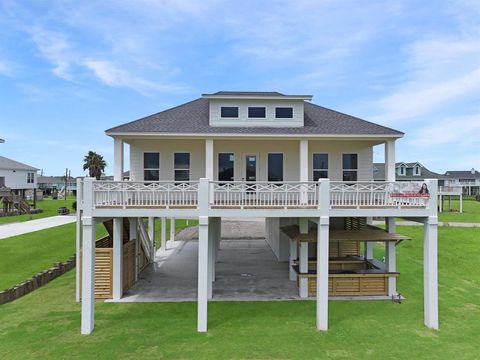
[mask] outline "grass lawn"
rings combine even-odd
[[[459,200],[452,200],[452,208],[456,212],[448,212],[448,200],[444,200],[444,208],[446,212],[439,213],[439,221],[454,222],[475,222],[480,223],[480,202],[473,200],[467,200],[463,199],[463,213],[458,213],[459,207]]]
[[[54,262],[59,262],[67,260],[71,255],[75,254],[75,223],[56,227],[11,237],[0,240],[0,289],[4,289],[12,286],[29,278],[38,272],[46,269],[52,266]],[[97,225],[97,237],[105,236],[106,232],[103,225]]]
[[[398,248],[398,267],[401,273],[397,289],[408,298],[400,305],[385,301],[330,301],[330,331],[321,333],[315,330],[315,303],[311,301],[235,302],[213,302],[209,304],[209,333],[196,334],[196,304],[191,302],[181,303],[148,303],[134,304],[96,303],[96,329],[90,336],[80,336],[80,306],[74,303],[74,272],[69,272],[42,288],[12,303],[0,306],[0,359],[73,358],[122,359],[145,358],[244,359],[248,358],[265,359],[315,359],[319,358],[352,359],[478,359],[480,355],[480,273],[477,268],[480,255],[480,236],[477,229],[439,228],[439,277],[440,331],[427,330],[423,325],[423,306],[422,229],[415,227],[399,227],[399,232],[413,236],[414,240],[402,243]]]
[[[58,208],[63,206],[69,208],[71,212],[73,212],[72,207],[73,202],[77,199],[74,197],[67,197],[67,200],[63,199],[55,200],[48,198],[37,202],[37,208],[42,209],[44,212],[37,214],[29,214],[13,216],[0,217],[0,224],[26,221],[36,219],[48,217],[57,215]]]

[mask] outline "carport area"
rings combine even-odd
[[[296,281],[289,281],[289,262],[279,262],[265,240],[265,224],[263,219],[244,220],[236,219],[222,219],[222,239],[217,253],[212,301],[236,300],[245,301],[299,299]],[[138,281],[123,297],[119,302],[160,302],[183,301],[197,301],[198,269],[198,231],[194,228],[183,230],[174,242],[168,242],[167,251],[157,251],[155,262],[147,267],[140,275]]]

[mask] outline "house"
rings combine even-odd
[[[449,177],[432,171],[428,169],[423,165],[419,162],[411,162],[407,163],[403,162],[397,162],[395,165],[395,175],[396,181],[416,181],[420,180],[424,178],[437,179],[439,186],[445,186],[445,181]],[[373,177],[375,181],[385,181],[385,163],[373,163]]]
[[[462,190],[460,186],[450,183],[450,179],[449,176],[440,174],[432,171],[428,169],[419,162],[413,162],[409,163],[399,162],[396,165],[396,176],[395,174],[396,181],[411,181],[409,182],[421,181],[425,178],[434,179],[438,179],[438,208],[440,213],[445,209],[444,200],[448,200],[448,211],[452,211],[452,196],[459,197],[459,212],[463,212],[463,205]],[[373,176],[375,181],[385,181],[385,163],[373,163]]]
[[[114,143],[114,181],[97,181],[91,177],[78,181],[77,259],[82,261],[82,273],[77,275],[77,297],[82,303],[81,333],[86,334],[93,332],[95,299],[109,297],[118,302],[145,266],[154,259],[153,230],[156,219],[195,218],[199,220],[197,303],[197,331],[207,332],[208,302],[218,295],[213,291],[222,218],[264,217],[266,222],[266,240],[277,260],[282,263],[287,275],[285,280],[297,285],[297,298],[316,297],[316,325],[318,330],[328,330],[328,299],[351,297],[390,300],[397,295],[396,245],[408,238],[396,232],[395,219],[402,216],[424,224],[424,324],[438,330],[437,250],[437,179],[419,178],[420,182],[396,181],[395,141],[404,136],[402,132],[313,104],[311,95],[286,95],[276,92],[242,92],[220,91],[158,113],[106,130]],[[385,146],[385,183],[373,181],[373,148],[377,145]],[[129,145],[130,181],[122,181],[125,143]],[[385,245],[385,263],[374,257],[373,245],[380,242]],[[377,216],[386,218],[386,231],[369,225],[368,219]],[[103,222],[110,235],[96,243],[96,224]],[[107,265],[107,273],[94,266],[97,260]],[[101,277],[101,285],[94,280]],[[360,253],[361,242],[365,251]],[[148,217],[148,228],[144,221]]]
[[[68,177],[67,184],[66,184],[64,176],[38,176],[38,188],[42,190],[44,195],[50,195],[55,192],[64,192],[66,185],[67,193],[75,194],[76,190],[76,179],[72,177]]]
[[[480,173],[473,168],[471,170],[465,171],[448,171],[444,174],[448,178],[447,182],[448,186],[462,186],[464,195],[475,195],[480,194]]]
[[[37,173],[38,169],[32,166],[1,156],[0,157],[0,187],[7,187],[13,190],[17,195],[21,195],[24,197],[26,191],[38,188],[37,187]]]

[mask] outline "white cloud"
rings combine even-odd
[[[74,50],[72,45],[65,34],[60,32],[52,31],[37,26],[30,29],[30,33],[35,44],[41,56],[50,62],[54,66],[53,71],[54,74],[59,77],[66,80],[71,80],[72,76],[70,73],[70,67],[75,58]]]

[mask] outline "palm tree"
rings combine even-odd
[[[98,181],[99,180],[104,170],[107,165],[105,161],[102,156],[93,151],[89,151],[87,155],[84,157],[84,161],[83,170],[87,170],[88,168],[90,178],[91,177],[95,177]]]

